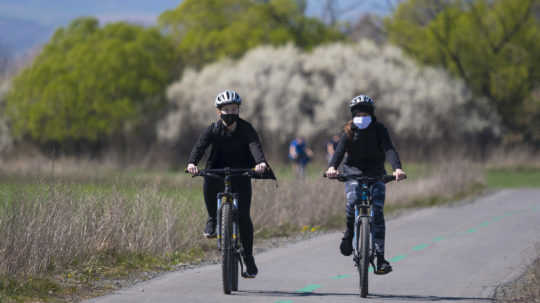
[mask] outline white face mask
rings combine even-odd
[[[360,129],[364,129],[368,127],[372,121],[371,116],[358,116],[360,117],[355,117],[353,118],[353,122],[356,127]]]

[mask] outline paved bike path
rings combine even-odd
[[[368,300],[372,302],[492,302],[493,290],[500,284],[517,278],[540,252],[538,245],[540,241],[540,190],[520,189],[502,191],[480,199],[473,203],[420,210],[387,222],[387,255],[395,271],[385,276],[370,275],[370,293],[365,300],[359,297],[357,272],[353,266],[351,257],[340,256],[338,249],[341,233],[334,233],[269,251],[255,256],[261,273],[256,279],[248,280],[240,279],[239,291],[227,296],[222,293],[220,265],[214,265],[166,275],[91,301],[97,303],[124,302],[245,302],[293,303],[306,302],[355,302]]]

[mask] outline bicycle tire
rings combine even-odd
[[[369,239],[370,241],[369,218],[367,217],[362,217],[360,227],[360,251],[361,257],[359,260],[359,266],[357,267],[359,271],[359,278],[360,296],[363,298],[367,297],[368,291],[368,272],[370,263],[369,256]]]
[[[238,235],[236,235],[235,239],[233,239],[233,243],[235,243],[233,250],[232,272],[232,291],[238,291],[239,275],[239,260],[240,256],[237,250],[236,250],[238,246],[236,245],[238,240]],[[237,224],[236,222],[233,224]]]
[[[221,218],[222,238],[222,244],[221,248],[222,254],[222,272],[223,290],[225,294],[230,294],[233,287],[233,272],[234,250],[233,240],[232,233],[232,207],[231,203],[223,203],[221,212],[222,220]]]

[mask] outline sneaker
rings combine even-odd
[[[341,242],[340,247],[341,254],[345,256],[349,256],[351,255],[353,250],[352,243],[353,237],[353,233],[351,230],[347,229],[345,232]]]
[[[390,273],[392,270],[392,268],[389,262],[382,257],[379,256],[377,259],[377,268],[375,272],[373,273],[380,275],[382,275]]]
[[[258,269],[255,263],[254,257],[252,255],[248,255],[244,257],[244,261],[246,266],[246,274],[245,278],[255,278],[258,273]]]
[[[214,219],[210,218],[209,218],[206,225],[203,235],[207,238],[214,238],[217,236],[216,233],[216,222]]]

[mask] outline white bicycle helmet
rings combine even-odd
[[[360,95],[355,97],[350,101],[349,108],[353,116],[354,117],[357,113],[362,112],[368,113],[373,116],[375,107],[374,106],[374,102],[369,96],[365,95]]]
[[[359,95],[355,97],[350,101],[349,107],[352,108],[359,105],[370,106],[374,106],[374,102],[369,96],[365,95]]]
[[[242,101],[241,98],[238,93],[233,90],[225,90],[217,95],[215,101],[215,106],[218,108],[225,105],[230,104],[236,104],[241,105]]]

